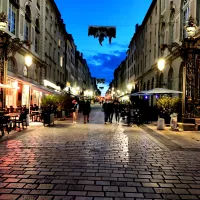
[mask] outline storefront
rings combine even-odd
[[[7,85],[11,86],[9,87],[11,88],[6,89],[6,106],[8,107],[12,106],[15,108],[19,107],[20,106],[24,106],[26,105],[28,107],[35,104],[40,107],[41,103],[41,98],[42,100],[43,95],[53,94],[57,93],[55,90],[47,88],[43,86],[33,84],[17,78],[15,78],[8,76],[7,79]]]

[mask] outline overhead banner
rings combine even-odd
[[[99,87],[99,89],[103,90],[105,88],[103,87]]]
[[[105,83],[105,79],[96,79],[97,84],[104,84]]]

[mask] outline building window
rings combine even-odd
[[[173,68],[170,68],[168,74],[168,89],[172,89],[173,85]]]
[[[39,51],[39,35],[36,31],[35,33],[35,51],[38,55]]]
[[[40,11],[40,0],[37,0],[37,7]]]
[[[17,13],[16,15],[17,11],[16,9],[10,2],[9,5],[9,10],[8,19],[9,23],[8,24],[8,28],[11,33],[15,35],[16,33],[16,19]]]
[[[186,38],[187,36],[187,32],[184,28],[184,25],[185,27],[187,20],[188,22],[189,16],[189,11],[190,13],[189,6],[189,0],[185,0],[183,1],[182,14],[182,38]]]
[[[58,61],[58,65],[60,66],[60,53],[58,51],[58,59],[57,57]]]
[[[28,24],[27,20],[25,20],[24,31],[24,40],[29,40],[29,22]]]
[[[58,40],[58,47],[62,46],[61,45],[61,42],[59,38]]]
[[[174,31],[175,25],[174,27],[175,21],[174,17],[175,15],[175,11],[171,11],[170,16],[170,25],[169,30],[170,28],[170,34],[169,32],[170,36],[170,44],[174,42],[174,33],[175,35]]]
[[[166,0],[161,0],[161,12],[163,12],[165,10],[166,6]]]
[[[28,75],[28,71],[27,66],[24,66],[23,69],[23,75],[27,77]]]
[[[60,56],[60,67],[63,67],[63,58],[64,57]]]

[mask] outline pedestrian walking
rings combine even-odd
[[[91,111],[91,107],[90,102],[88,99],[86,102],[85,100],[82,106],[84,106],[82,108],[84,119],[84,125],[87,121],[89,124],[89,115]]]
[[[79,106],[78,102],[75,100],[72,101],[73,106],[71,110],[73,115],[73,124],[74,124],[78,123],[76,121],[78,116]]]
[[[103,102],[102,110],[104,113],[104,120],[105,124],[107,124],[109,116],[108,104],[108,100],[105,100],[104,104]]]
[[[114,112],[114,105],[112,101],[113,100],[109,101],[108,106],[108,118],[110,123],[112,123],[113,116]]]
[[[119,124],[121,116],[121,111],[120,102],[119,101],[115,101],[114,104],[114,110],[116,123]]]

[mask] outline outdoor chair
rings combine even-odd
[[[19,129],[20,128],[20,124],[22,124],[22,129],[24,129],[24,123],[27,129],[27,124],[26,117],[27,117],[26,113],[21,113],[18,119],[16,119],[16,125]],[[17,125],[18,123],[18,127]]]
[[[5,129],[8,133],[8,135],[11,130],[11,126],[12,122],[9,118],[8,116],[0,116],[0,130],[2,134],[2,137],[4,135],[4,131]]]

